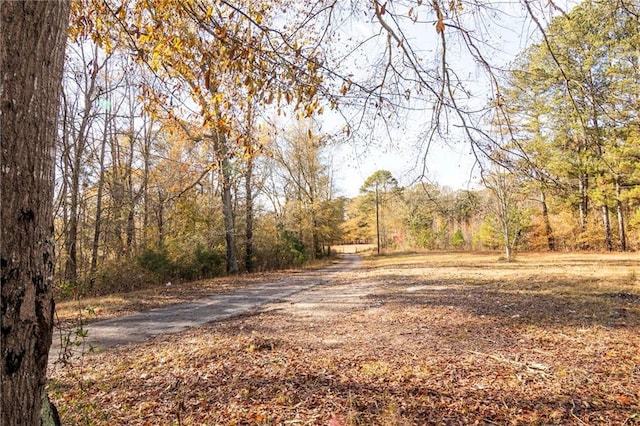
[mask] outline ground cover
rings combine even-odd
[[[500,262],[496,253],[430,253],[381,256],[367,259],[360,269],[340,275],[338,279],[266,308],[258,314],[215,323],[175,335],[162,336],[143,344],[125,346],[85,357],[80,365],[58,366],[51,371],[49,390],[60,410],[64,424],[169,424],[406,425],[443,424],[639,424],[640,420],[640,264],[638,254],[523,254],[513,263]]]

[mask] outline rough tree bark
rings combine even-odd
[[[0,4],[0,100],[1,162],[0,166],[1,276],[1,353],[0,378],[1,382],[0,421],[2,425],[40,425],[41,396],[45,386],[48,354],[52,339],[53,307],[52,281],[54,260],[53,243],[53,206],[54,172],[57,120],[69,7],[68,1],[5,1]]]

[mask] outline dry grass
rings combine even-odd
[[[50,389],[62,413],[64,424],[208,424],[414,425],[435,424],[640,424],[640,285],[636,275],[639,265],[637,254],[605,254],[521,255],[515,263],[498,262],[496,254],[429,253],[385,256],[368,260],[362,269],[343,275],[338,282],[300,294],[257,315],[221,322],[187,332],[86,357],[83,368],[55,369],[51,375]]]

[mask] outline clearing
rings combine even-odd
[[[339,273],[307,290],[300,291],[245,315],[85,356],[71,367],[58,365],[51,371],[49,389],[65,424],[293,425],[556,424],[640,424],[640,265],[637,254],[523,254],[513,263],[500,262],[496,253],[427,253],[382,256],[364,260],[360,268]],[[252,285],[275,276],[267,274],[244,283],[239,277],[240,285]]]

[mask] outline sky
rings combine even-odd
[[[398,125],[399,131],[391,135],[394,140],[376,144],[354,141],[344,145],[333,147],[330,153],[334,172],[334,182],[339,195],[350,197],[358,195],[360,186],[374,172],[382,169],[390,171],[402,186],[408,186],[420,179],[452,190],[479,188],[479,167],[467,141],[454,133],[447,136],[455,142],[434,141],[430,146],[426,161],[422,161],[425,155],[424,149],[416,148],[419,144],[420,124],[424,125],[423,120],[409,117],[405,122]],[[488,38],[485,54],[493,61],[492,65],[504,67],[521,51],[539,37],[532,21],[518,18],[526,13],[519,1],[493,0],[488,2],[501,11],[483,16],[480,20],[482,28],[474,29]],[[475,89],[477,98],[473,102],[484,103],[489,95],[485,90],[489,85],[479,68],[464,51],[455,51],[455,43],[450,43],[449,59],[458,74],[466,76],[468,87]],[[433,56],[436,34],[434,28],[423,25],[418,31],[409,26],[407,31],[413,47]],[[356,31],[363,39],[379,30],[376,25],[363,23],[355,28],[351,27],[346,31]],[[539,10],[541,24],[558,12],[548,8]],[[555,4],[566,11],[577,2],[571,0],[556,0]],[[375,65],[365,55],[357,58],[360,69]],[[367,47],[372,57],[376,56],[376,45]],[[385,135],[373,139],[384,140],[389,138]]]
[[[388,170],[398,180],[400,185],[404,187],[414,184],[422,174],[422,164],[416,162],[421,154],[417,153],[410,147],[403,148],[395,146],[386,149],[373,147],[369,149],[358,148],[353,146],[341,146],[333,149],[334,182],[340,195],[351,197],[358,196],[360,188],[366,179],[378,170]],[[428,168],[424,181],[434,183],[454,189],[472,189],[477,187],[477,167],[475,167],[475,158],[466,150],[466,146],[462,143],[454,147],[448,147],[443,145],[431,146],[427,162]]]

